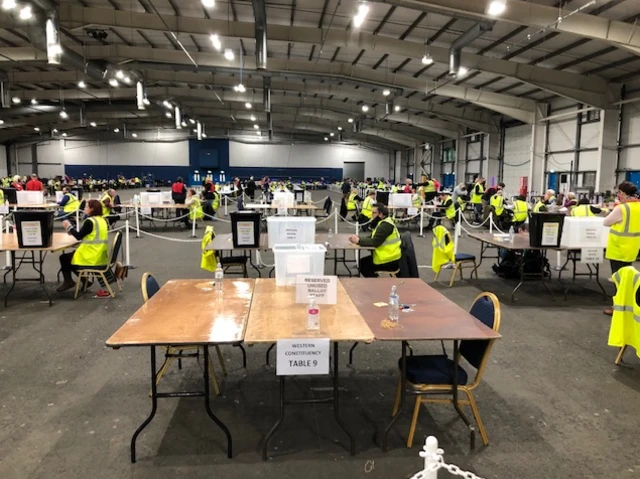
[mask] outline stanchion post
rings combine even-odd
[[[192,227],[191,238],[195,238],[196,236],[195,230],[196,228],[196,218],[195,209],[194,212],[194,217],[192,218],[190,218],[192,222]]]
[[[227,216],[228,214],[228,195],[224,194],[226,195],[223,195],[224,201],[224,215]]]
[[[79,207],[76,211],[76,228],[78,228],[80,227],[79,216],[80,210]]]
[[[494,213],[490,212],[489,221],[489,225],[490,233],[493,233],[493,214]]]
[[[424,225],[424,211],[421,206],[420,211],[420,230],[419,237],[424,237],[423,231]]]
[[[425,479],[438,479],[438,470],[436,467],[438,463],[437,455],[438,451],[438,440],[433,436],[429,436],[425,441],[424,450],[418,454],[424,458],[424,474],[422,477]],[[432,468],[436,468],[435,470],[431,470]]]
[[[140,234],[139,217],[139,208],[137,204],[136,204],[134,208],[135,213],[136,225],[136,238],[140,238]]]
[[[4,269],[9,269],[12,267],[11,260],[11,255],[9,251],[6,251],[5,256],[5,265]],[[7,221],[5,225],[5,229],[7,234],[10,234],[10,223]]]
[[[359,251],[357,248],[355,251],[355,258],[356,264],[359,268]],[[359,222],[356,222],[355,228],[355,232],[356,236],[359,236],[359,231],[360,227]],[[346,253],[345,251],[345,255],[346,257]]]
[[[561,251],[558,250],[556,254],[556,262],[557,262],[555,270],[557,271],[561,271],[562,269],[562,258]]]
[[[2,233],[4,229],[4,216],[2,215],[0,215],[0,244],[4,243],[3,242],[3,237]]]
[[[338,234],[338,229],[339,225],[338,218],[339,215],[334,203],[333,215],[334,213],[334,226],[335,234]]]
[[[130,257],[130,227],[128,217],[125,221],[125,260],[126,264],[125,266],[129,267],[131,266]]]

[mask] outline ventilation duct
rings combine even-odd
[[[451,76],[456,76],[461,66],[461,54],[462,48],[466,46],[476,39],[485,32],[492,30],[495,23],[495,21],[485,21],[477,23],[455,40],[450,47],[449,60],[449,70],[448,74]]]
[[[256,68],[259,70],[267,70],[267,28],[266,23],[267,21],[265,0],[252,0],[254,14],[255,28],[256,54]]]

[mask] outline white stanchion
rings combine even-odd
[[[355,250],[355,258],[356,264],[358,267],[359,269],[359,250]],[[359,223],[356,223],[355,228],[356,233],[355,231],[356,236],[359,236],[359,231],[360,227]],[[346,253],[345,251],[345,255],[346,257]]]
[[[335,234],[338,234],[338,229],[339,225],[338,218],[339,215],[337,209],[336,211],[335,203],[334,206],[333,210],[334,218],[334,230]]]
[[[494,213],[490,212],[489,221],[489,225],[490,233],[493,233],[493,214]]]
[[[423,450],[420,454],[424,459],[424,471],[423,479],[438,479],[438,469],[439,465],[438,456],[438,440],[433,436],[429,436],[426,440]]]
[[[557,271],[561,271],[562,269],[562,256],[561,251],[557,251],[556,256],[556,264],[557,262],[555,269]]]
[[[228,197],[227,195],[223,195],[224,205],[224,215],[227,216],[228,214]]]
[[[76,228],[79,228],[80,224],[79,219],[79,214],[80,210],[78,208],[76,211]]]
[[[420,228],[419,237],[424,237],[423,233],[424,223],[424,212],[421,207],[420,212]]]
[[[191,238],[195,238],[196,236],[195,230],[197,221],[195,217],[195,209],[194,211],[194,218],[191,219],[192,223],[192,227]]]
[[[135,206],[136,230],[136,238],[140,238],[140,234],[139,215],[139,208],[137,204]]]
[[[5,265],[4,269],[11,269],[12,265],[11,258],[11,253],[8,251],[6,251],[5,256]],[[5,225],[5,229],[7,234],[11,233],[10,229],[10,225],[8,221]]]
[[[0,215],[0,244],[4,243],[3,242],[3,237],[2,233],[4,229],[4,216],[2,215]]]
[[[125,221],[125,258],[126,266],[129,267],[131,266],[130,257],[130,230],[129,221],[127,218]]]

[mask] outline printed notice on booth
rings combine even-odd
[[[42,247],[43,245],[42,233],[41,224],[39,221],[22,221],[21,224],[22,241],[24,246],[29,246]]]
[[[298,275],[296,278],[296,303],[301,304],[305,304],[309,302],[309,296],[315,297],[317,304],[337,304],[337,276],[312,276]]]
[[[547,222],[543,224],[542,230],[541,241],[541,246],[557,246],[558,242],[559,229],[560,225],[556,223]]]
[[[598,264],[603,262],[604,252],[603,248],[594,247],[596,248],[582,248],[581,253],[580,262],[588,264]]]
[[[277,341],[277,353],[276,374],[280,376],[295,375],[320,375],[329,373],[329,361],[330,339],[326,338],[320,339],[283,339]]]
[[[152,215],[152,211],[151,207],[144,207],[144,206],[140,208],[140,213],[143,215],[151,216]]]
[[[254,226],[254,222],[247,222],[239,221],[237,224],[237,231],[238,235],[237,240],[238,242],[238,246],[255,246],[254,234],[255,234]]]

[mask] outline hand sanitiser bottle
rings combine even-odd
[[[221,263],[218,263],[214,274],[215,282],[215,289],[218,293],[222,291],[224,275],[224,271],[221,265]]]
[[[319,318],[319,309],[316,303],[316,298],[310,295],[307,311],[307,330],[316,330],[320,329]]]
[[[399,311],[400,307],[399,302],[399,296],[397,293],[397,286],[393,285],[391,290],[388,303],[389,313],[389,320],[395,322],[399,321]]]

